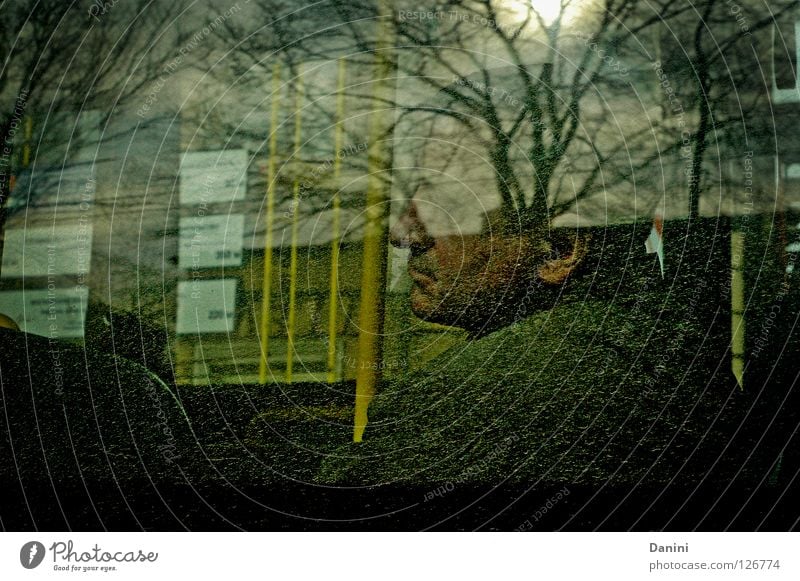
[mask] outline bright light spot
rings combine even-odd
[[[514,17],[520,20],[525,18],[531,6],[542,18],[549,26],[558,16],[561,11],[561,0],[507,0],[506,5]]]

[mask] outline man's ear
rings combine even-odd
[[[566,247],[566,252],[559,252],[556,258],[548,259],[538,267],[537,272],[540,279],[547,284],[558,285],[563,283],[575,270],[582,262],[586,256],[589,248],[590,234],[578,233],[568,237],[571,243],[555,243],[556,251],[558,246]]]

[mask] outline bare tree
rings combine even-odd
[[[132,2],[62,2],[58,0],[21,0],[0,3],[0,61],[0,149],[0,230],[6,221],[12,174],[22,165],[30,163],[34,157],[47,162],[69,163],[69,155],[96,137],[110,117],[153,83],[176,55],[175,50],[190,36],[179,20],[185,9],[185,2],[155,3],[139,0]],[[25,136],[25,127],[35,115],[37,130]],[[96,131],[86,131],[88,117]]]
[[[495,187],[506,209],[515,213],[528,226],[540,225],[602,189],[630,180],[636,159],[645,167],[649,160],[640,154],[653,132],[652,126],[614,118],[614,100],[627,91],[616,54],[621,44],[648,29],[688,10],[682,3],[665,3],[647,14],[632,1],[574,2],[567,0],[552,14],[536,8],[539,4],[464,0],[446,3],[429,10],[395,1],[391,25],[390,56],[399,79],[396,97],[384,103],[370,91],[370,82],[348,84],[346,95],[355,108],[383,107],[397,112],[397,123],[419,123],[419,113],[450,117],[467,132],[480,136],[495,176]],[[369,73],[379,39],[375,36],[376,3],[331,1],[306,10],[279,0],[258,0],[252,9],[262,17],[252,20],[264,24],[255,29],[246,22],[230,22],[220,30],[219,39],[229,48],[236,80],[267,77],[269,64],[280,58],[295,73],[300,62],[307,68],[336,56],[344,56],[353,67]],[[417,185],[411,182],[405,186],[411,192]],[[330,119],[330,110],[317,112]]]
[[[391,133],[405,121],[420,124],[421,114],[450,117],[467,132],[480,137],[494,171],[496,189],[505,207],[534,227],[599,199],[598,193],[612,192],[622,214],[653,207],[665,196],[681,200],[682,213],[697,217],[702,194],[719,183],[719,163],[709,169],[709,148],[728,147],[764,117],[769,98],[762,79],[753,72],[768,65],[770,27],[797,7],[796,0],[766,3],[759,0],[698,2],[606,0],[566,0],[556,3],[456,0],[428,6],[394,1],[389,54],[399,79],[396,97],[383,103],[370,92],[370,82],[350,83],[345,93],[355,108],[384,107],[398,112]],[[243,86],[262,84],[277,59],[298,79],[299,62],[306,68],[341,55],[368,77],[378,42],[376,37],[377,3],[370,0],[347,2],[332,0],[306,7],[280,0],[255,0],[249,20],[231,20],[217,32],[232,66],[220,69]],[[414,192],[414,177],[395,174],[395,186]],[[322,100],[306,113],[332,119]]]
[[[691,10],[674,19],[660,34],[664,74],[691,115],[692,124],[689,128],[690,138],[677,136],[685,150],[688,202],[687,213],[692,219],[700,216],[700,200],[710,189],[724,184],[727,171],[722,166],[726,158],[741,158],[747,150],[759,147],[774,131],[769,95],[769,85],[772,29],[781,21],[791,17],[800,4],[795,0],[765,3],[758,0],[734,1],[707,0],[693,5]]]

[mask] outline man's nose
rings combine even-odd
[[[392,245],[398,248],[427,248],[433,244],[433,239],[428,233],[423,223],[419,218],[415,203],[411,202],[405,211],[391,229],[390,234],[390,241]]]

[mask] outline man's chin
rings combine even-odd
[[[469,308],[454,312],[449,309],[443,309],[443,302],[416,285],[413,285],[409,297],[411,309],[415,316],[427,322],[462,329],[473,332],[491,329],[505,319],[496,313],[492,313],[492,309],[483,309],[477,310]]]
[[[415,285],[412,289],[410,296],[410,307],[415,316],[427,322],[442,325],[460,327],[460,322],[457,317],[450,316],[448,312],[442,308],[442,302],[419,288]]]
[[[439,322],[436,318],[438,302],[431,299],[431,297],[416,285],[413,284],[410,295],[410,307],[414,315],[425,321],[432,322]]]

